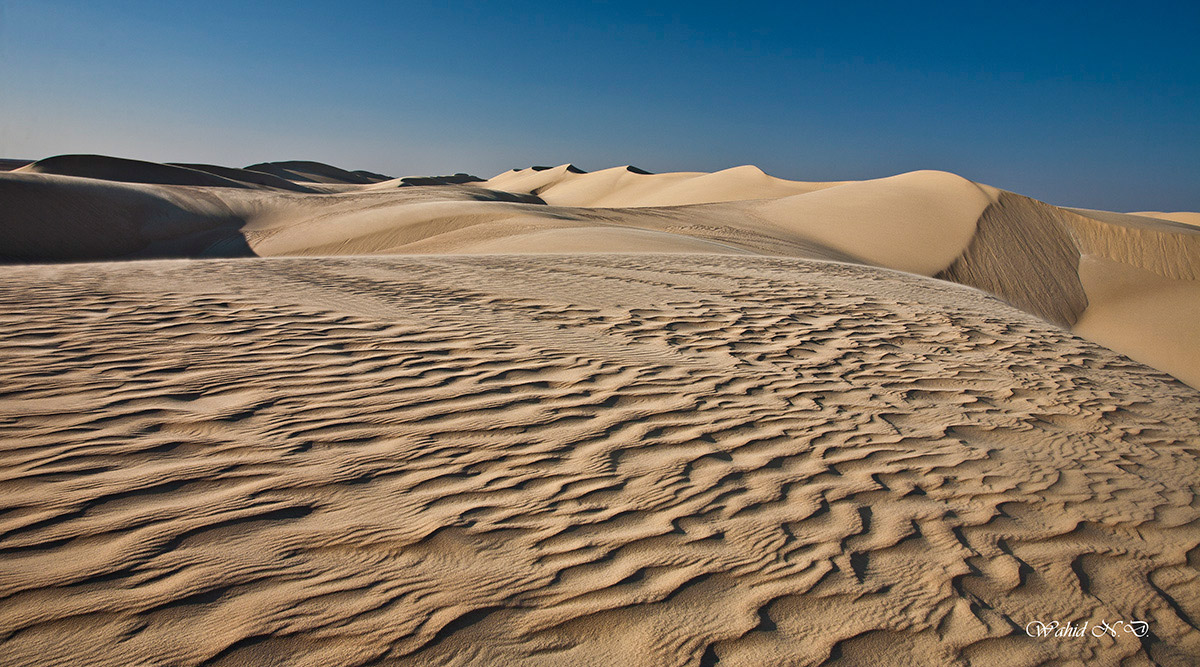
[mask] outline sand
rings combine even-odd
[[[303,161],[264,163],[241,169],[189,164],[162,165],[100,156],[58,156],[0,173],[0,199],[6,203],[6,223],[0,230],[0,261],[43,261],[172,257],[644,252],[746,254],[844,261],[932,276],[982,289],[1024,310],[1199,386],[1200,365],[1189,351],[1200,338],[1200,319],[1180,315],[1193,312],[1192,287],[1200,277],[1200,230],[1188,222],[1200,213],[1130,214],[1056,207],[944,172],[921,171],[861,182],[794,182],[772,177],[749,165],[712,173],[651,174],[631,166],[586,172],[572,165],[511,170],[485,181],[466,175],[400,178]],[[1081,278],[1081,267],[1093,262],[1116,262],[1115,271]],[[1155,296],[1141,302],[1107,297],[1133,288]],[[1186,282],[1159,291],[1163,280]]]
[[[1164,220],[1176,222],[1196,227],[1200,227],[1200,212],[1164,212],[1148,211],[1135,213],[1133,215],[1158,218]]]
[[[205,165],[134,165],[112,181],[62,171],[123,168],[93,157],[1,173],[0,275],[0,662],[17,665],[712,664],[1194,664],[1200,660],[1200,355],[1200,236],[1179,219],[1059,208],[938,171],[849,183],[789,183],[743,167],[713,174],[646,174],[625,168],[588,173],[570,166],[511,171],[484,182],[453,176],[401,179],[307,163],[277,163],[246,170]],[[1029,637],[1037,623],[1146,621],[1148,634]],[[238,186],[159,183],[179,171],[238,181]]]

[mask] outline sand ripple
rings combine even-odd
[[[1200,392],[968,288],[875,269],[801,260],[718,256],[590,256],[288,259],[5,267],[0,289],[0,652],[6,664],[186,665],[537,664],[919,664],[914,662],[1023,665],[1059,660],[1104,664],[1189,664],[1200,660],[1200,500]],[[1037,639],[1024,635],[1027,622],[1146,620],[1152,631],[1144,638]]]

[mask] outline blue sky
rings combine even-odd
[[[274,2],[100,2],[0,0],[0,155],[33,158],[71,152],[100,153],[160,161],[201,161],[237,166],[265,160],[308,159],[399,175],[468,171],[486,177],[512,167],[573,162],[588,170],[630,163],[655,171],[717,169],[752,163],[779,177],[807,180],[874,178],[916,169],[941,169],[1058,204],[1120,210],[1200,210],[1200,3],[768,3]]]

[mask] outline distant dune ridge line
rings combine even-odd
[[[1200,355],[1190,341],[1200,340],[1200,233],[1194,213],[1125,214],[1060,208],[941,172],[925,171],[860,182],[798,182],[774,178],[749,165],[712,173],[691,172],[651,174],[629,165],[589,172],[570,164],[510,170],[486,181],[470,175],[392,177],[306,161],[263,162],[241,169],[184,163],[161,164],[101,156],[50,157],[0,173],[0,197],[6,205],[0,236],[0,258],[13,262],[212,256],[642,252],[689,252],[803,257],[861,263],[929,275],[979,288],[1052,322],[1078,331],[1200,387]]]

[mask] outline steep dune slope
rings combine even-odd
[[[1167,371],[1200,388],[1200,355],[1194,342],[1200,339],[1200,232],[1179,224],[1123,214],[1063,209],[1004,191],[979,219],[976,233],[965,253],[937,277],[976,287],[1000,296],[1010,303],[1143,362]]]
[[[996,202],[985,209],[976,224],[976,230],[965,251],[952,265],[937,274],[939,278],[976,287],[1001,296],[1011,304],[1065,327],[1073,325],[1088,304],[1078,273],[1080,252],[1068,226],[1063,223],[1064,211],[1040,202],[1006,192],[999,195]]]
[[[159,186],[22,172],[0,176],[0,260],[29,262],[165,256],[251,255],[239,228],[245,221],[234,213],[213,189]]]

